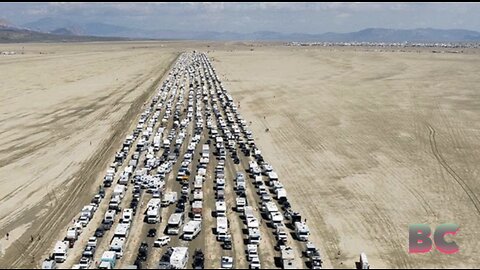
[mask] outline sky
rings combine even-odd
[[[426,28],[427,27],[443,29],[464,29],[480,31],[480,3],[271,3],[137,3],[80,3],[53,2],[51,3],[0,3],[0,19],[5,19],[16,25],[20,25],[47,17],[58,19],[67,19],[76,23],[98,22],[148,30],[170,29],[174,30],[234,32],[247,33],[258,31],[274,31],[284,33],[301,33],[318,34],[328,32],[351,32],[373,27],[401,29]]]

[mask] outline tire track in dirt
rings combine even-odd
[[[435,129],[431,125],[427,123],[426,124],[429,131],[429,138],[432,152],[434,156],[439,163],[449,174],[463,190],[469,198],[472,203],[476,209],[477,212],[480,216],[480,202],[476,195],[460,176],[453,170],[445,160],[439,151],[437,145],[435,137],[436,133]]]
[[[113,128],[114,131],[110,137],[103,142],[103,147],[97,150],[88,161],[81,166],[80,170],[66,181],[66,184],[73,180],[73,183],[70,188],[72,192],[62,199],[59,203],[61,205],[54,205],[52,210],[42,220],[38,219],[31,227],[37,229],[33,232],[29,232],[35,235],[41,235],[44,240],[33,242],[24,249],[24,254],[28,254],[34,261],[25,261],[23,257],[15,256],[13,251],[8,250],[5,254],[3,264],[16,268],[21,267],[35,267],[35,259],[40,259],[38,256],[51,244],[50,240],[58,234],[61,228],[66,225],[77,212],[71,210],[85,201],[79,195],[94,183],[98,175],[108,163],[116,148],[109,147],[113,145],[120,145],[124,137],[129,131],[128,127],[132,125],[134,119],[140,114],[142,107],[146,100],[153,95],[158,84],[163,78],[172,63],[174,63],[178,56],[172,58],[170,65],[165,67],[161,65],[152,71],[153,74],[161,74],[151,85],[151,86],[135,99],[129,109],[119,122],[117,122]],[[25,243],[29,236],[26,232],[21,238]],[[45,205],[49,201],[45,199],[38,205]],[[25,213],[25,217],[36,214],[34,210],[32,214]]]

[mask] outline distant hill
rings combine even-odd
[[[125,40],[128,38],[101,37],[83,36],[78,36],[67,34],[66,30],[58,30],[56,34],[46,33],[17,28],[9,26],[0,26],[0,43],[12,43],[35,42],[75,42],[98,41],[106,41]]]
[[[36,31],[66,35],[86,36],[121,37],[143,39],[154,39],[211,40],[266,41],[288,41],[311,42],[403,42],[469,42],[480,41],[480,32],[458,29],[445,30],[429,28],[409,29],[403,30],[380,28],[370,28],[359,31],[347,33],[333,33],[333,32],[318,34],[292,33],[288,34],[271,31],[261,31],[250,33],[203,31],[196,32],[192,31],[182,31],[167,29],[147,30],[95,22],[81,23],[76,23],[65,19],[49,18],[44,18],[21,26]]]

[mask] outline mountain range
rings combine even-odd
[[[14,26],[10,25],[4,20],[0,20],[0,43],[2,40],[2,31],[6,29],[22,31],[27,31],[37,38],[45,38],[47,34],[66,39],[75,37],[78,39],[85,36],[92,38],[97,37],[118,39],[117,37],[132,39],[168,39],[191,40],[238,40],[261,41],[288,41],[311,42],[404,42],[475,42],[480,41],[480,32],[460,29],[453,29],[447,30],[428,28],[409,29],[403,30],[380,28],[370,28],[359,31],[347,33],[335,33],[331,32],[320,34],[292,33],[287,34],[271,31],[261,31],[250,33],[224,32],[210,31],[180,31],[168,29],[150,30],[140,29],[96,22],[82,23],[78,23],[63,19],[53,18],[48,17],[19,26]]]

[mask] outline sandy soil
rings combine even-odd
[[[476,267],[480,260],[475,254],[480,242],[480,208],[478,179],[480,155],[480,97],[477,89],[480,82],[480,58],[478,54],[434,54],[427,52],[377,52],[343,48],[303,48],[268,45],[251,47],[241,43],[143,43],[31,44],[11,44],[0,47],[18,51],[21,46],[25,54],[0,58],[0,161],[0,267],[37,267],[41,255],[46,253],[85,203],[89,202],[115,152],[142,110],[143,103],[154,93],[152,86],[156,85],[179,51],[194,49],[206,51],[224,84],[241,105],[241,114],[249,121],[264,156],[277,170],[295,210],[299,210],[308,220],[313,240],[321,249],[326,267],[353,268],[361,251],[366,251],[372,267]],[[446,256],[436,251],[422,255],[408,255],[408,225],[415,223],[438,224],[455,223],[460,225],[460,232],[453,238],[460,247],[460,253]],[[218,255],[207,258],[207,265],[218,265]],[[200,240],[214,244],[214,237],[202,235]],[[159,258],[164,248],[153,253],[152,263]],[[135,254],[129,254],[123,264],[131,264]],[[219,252],[218,243],[204,248]],[[143,240],[146,227],[139,234]]]
[[[97,185],[92,185],[110,162],[114,152],[129,130],[134,117],[138,117],[144,102],[153,92],[150,88],[156,84],[177,56],[176,50],[167,45],[152,44],[119,43],[115,44],[93,43],[64,45],[50,44],[6,45],[10,48],[24,47],[25,54],[0,58],[0,116],[2,144],[0,150],[0,236],[10,232],[10,240],[2,239],[0,266],[28,266],[35,256],[45,248],[42,238],[48,239],[59,232],[78,211],[71,211],[88,202]],[[35,242],[29,241],[32,235]]]
[[[242,115],[249,121],[266,160],[272,163],[286,187],[294,208],[302,212],[308,220],[315,243],[320,246],[329,266],[353,268],[361,251],[365,251],[372,267],[476,267],[480,262],[477,253],[480,236],[480,187],[478,183],[480,155],[480,93],[477,88],[480,83],[480,57],[476,54],[435,54],[427,52],[362,52],[354,49],[310,48],[269,46],[252,48],[217,49],[209,54],[218,74],[236,101],[240,101]],[[460,247],[460,252],[453,255],[444,255],[437,251],[421,255],[408,255],[408,224],[425,223],[434,226],[444,223],[460,224],[460,232],[453,238]]]

